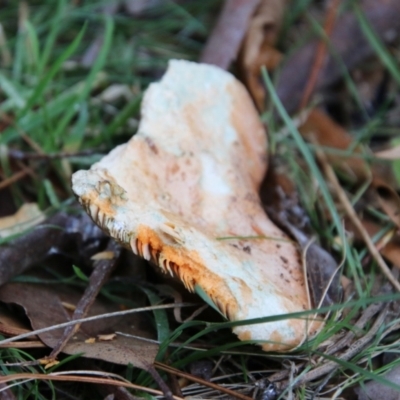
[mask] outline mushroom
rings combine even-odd
[[[138,255],[155,264],[164,272],[180,279],[188,290],[203,293],[227,319],[236,321],[296,312],[311,309],[298,248],[284,233],[273,224],[263,210],[257,191],[267,169],[267,143],[266,134],[253,103],[243,85],[230,74],[214,66],[173,59],[160,82],[151,84],[144,95],[139,130],[128,143],[117,147],[87,171],[77,171],[72,178],[73,190],[82,205],[94,221],[111,236]],[[236,326],[232,330],[242,340],[261,341],[262,349],[270,351],[289,350],[299,345],[310,332],[310,320],[290,318],[271,322]]]

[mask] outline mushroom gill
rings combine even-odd
[[[92,219],[111,236],[129,248],[136,254],[156,264],[164,272],[180,279],[188,290],[194,291],[197,286],[211,299],[224,316],[234,321],[296,312],[310,309],[298,248],[269,219],[263,210],[258,195],[258,189],[267,167],[267,144],[266,135],[256,110],[245,88],[230,74],[213,66],[178,60],[173,60],[161,81],[150,85],[143,98],[141,122],[137,134],[127,143],[116,148],[87,171],[78,171],[72,176],[73,190]],[[309,328],[308,320],[291,318],[265,323],[239,326],[232,328],[240,339],[262,341],[263,349],[276,351],[294,348],[302,341]]]

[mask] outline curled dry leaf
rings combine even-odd
[[[243,42],[240,54],[239,61],[243,76],[244,81],[250,92],[258,108],[261,110],[264,106],[265,94],[265,89],[261,81],[261,68],[264,64],[268,70],[273,69],[281,62],[281,53],[273,47],[277,39],[286,6],[286,0],[261,0],[259,5],[255,13],[250,21],[249,27]]]
[[[119,146],[87,171],[78,171],[72,177],[73,189],[80,202],[98,225],[133,252],[154,263],[164,272],[179,278],[190,291],[196,290],[205,294],[222,314],[233,321],[299,312],[310,308],[298,249],[269,219],[264,212],[258,196],[259,187],[267,166],[267,144],[265,132],[250,97],[244,88],[232,75],[213,66],[175,60],[170,62],[169,68],[161,82],[152,84],[145,94],[142,107],[142,118],[138,132],[127,144]],[[285,319],[278,321],[233,327],[234,332],[243,340],[261,340],[265,350],[286,350],[297,346],[309,331],[310,323],[304,319]]]

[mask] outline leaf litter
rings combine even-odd
[[[131,364],[139,368],[145,369],[152,365],[158,350],[158,346],[132,337],[124,336],[117,336],[113,341],[97,341],[88,344],[86,340],[99,335],[112,334],[117,330],[129,334],[146,338],[152,338],[152,334],[145,329],[145,319],[137,315],[132,315],[127,317],[110,319],[100,319],[93,322],[83,323],[78,331],[74,333],[62,350],[65,354],[81,354],[85,357],[98,359],[124,365]],[[80,299],[80,293],[69,288],[59,285],[52,287],[47,285],[18,283],[10,283],[3,286],[0,292],[0,300],[5,303],[20,305],[25,311],[33,330],[45,328],[71,320],[71,316],[63,306],[63,302],[77,304]],[[55,329],[38,335],[43,342],[50,348],[55,348],[63,337],[64,329]],[[104,301],[97,300],[92,305],[88,314],[90,316],[116,311],[115,307]]]
[[[329,101],[339,98],[339,91],[330,85],[341,80],[343,75],[342,69],[335,62],[330,49],[334,49],[352,74],[356,68],[362,68],[365,60],[374,54],[373,48],[362,34],[358,25],[359,21],[345,4],[338,14],[336,24],[329,37],[330,43],[325,62],[320,71],[311,104],[318,103],[319,109],[305,110],[298,125],[304,137],[311,142],[310,149],[316,153],[325,152],[319,159],[321,166],[332,165],[340,181],[332,193],[335,197],[342,188],[347,197],[357,188],[361,188],[350,207],[354,207],[361,223],[356,230],[347,220],[348,240],[354,240],[355,248],[349,249],[361,257],[358,273],[351,264],[352,254],[347,254],[348,259],[343,267],[343,279],[350,281],[347,299],[362,294],[353,288],[365,289],[368,296],[377,294],[370,290],[371,282],[379,272],[375,271],[368,255],[359,240],[360,236],[374,237],[369,250],[374,249],[397,268],[400,264],[400,250],[398,227],[398,184],[391,173],[389,164],[380,157],[396,157],[396,149],[392,150],[392,144],[384,154],[376,135],[367,131],[368,138],[359,134],[360,120],[352,105],[347,108],[348,98],[338,108],[342,115],[332,113],[333,108]],[[274,385],[273,395],[286,392],[289,396],[298,395],[303,389],[295,389],[301,385],[314,392],[313,396],[320,394],[357,398],[354,392],[345,391],[346,386],[353,388],[357,386],[357,381],[338,373],[339,368],[351,370],[363,380],[373,378],[375,382],[361,387],[391,396],[391,392],[384,391],[388,380],[395,384],[389,371],[380,381],[370,370],[370,365],[364,361],[373,357],[375,363],[385,367],[385,362],[374,347],[374,341],[390,350],[398,319],[395,304],[387,305],[379,304],[356,310],[345,310],[334,317],[336,322],[327,326],[332,333],[325,342],[310,343],[312,347],[301,347],[295,355],[286,355],[292,362],[291,369],[279,364],[276,372],[266,374]],[[105,239],[102,234],[95,233],[95,239],[91,243],[90,236],[94,231],[91,223],[69,215],[56,214],[53,218],[35,227],[25,236],[6,241],[0,249],[1,282],[5,283],[28,268],[50,259],[53,252],[64,255],[70,252],[70,245],[74,249],[72,253],[83,251],[80,262],[105,249],[98,244]],[[295,113],[304,97],[304,89],[310,82],[310,72],[315,59],[315,51],[319,38],[313,43],[306,43],[287,56],[281,68],[280,63],[284,54],[285,42],[268,41],[268,36],[258,28],[257,34],[269,44],[259,46],[259,41],[250,40],[254,47],[252,66],[243,68],[244,59],[238,52],[238,37],[244,37],[250,31],[251,21],[257,18],[259,11],[255,11],[248,26],[242,21],[240,25],[239,34],[231,38],[233,46],[227,46],[223,62],[226,69],[235,58],[236,64],[246,74],[253,73],[254,90],[247,81],[248,88],[253,94],[259,108],[263,108],[266,95],[259,72],[260,66],[265,64],[271,72],[280,70],[277,79],[277,91],[286,109]],[[322,203],[315,202],[315,209],[304,203],[305,209],[314,211],[306,225],[293,222],[293,215],[288,216],[285,202],[278,199],[284,214],[275,213],[282,225],[303,248],[310,250],[309,240],[315,233],[321,243],[310,258],[315,263],[316,279],[310,281],[313,287],[326,287],[318,276],[330,264],[330,275],[340,263],[340,256],[345,246],[337,237],[331,237],[330,217]],[[400,12],[398,2],[390,1],[375,2],[366,1],[361,4],[366,17],[382,43],[393,44],[399,33],[398,16]],[[43,154],[39,153],[34,165],[30,156],[18,160],[18,167],[13,166],[16,175],[0,183],[20,199],[32,199],[20,183],[32,182],[32,174],[42,167]],[[71,318],[70,312],[64,307],[61,299],[63,290],[55,290],[25,283],[7,283],[2,287],[10,299],[15,299],[14,289],[8,289],[9,285],[21,285],[16,297],[23,297],[24,290],[39,299],[55,301],[57,318]],[[361,74],[361,80],[355,88],[361,92],[361,84],[367,85],[372,96],[365,100],[363,123],[369,112],[372,119],[381,104],[395,92],[388,93],[388,87],[379,77],[386,74],[375,74],[375,79]],[[288,168],[283,167],[281,158],[285,156],[284,143],[284,132],[280,138],[273,132],[274,140],[279,139],[273,149],[273,161],[289,176]],[[76,333],[95,340],[91,345],[111,344],[120,337],[112,338],[113,333],[106,332],[111,340],[103,342],[98,340],[98,329],[91,331],[86,324]],[[261,13],[276,35],[282,23],[282,14]],[[57,202],[56,197],[65,190],[56,180],[51,179],[54,191],[48,190],[47,195]],[[3,319],[3,325],[29,329],[26,325],[18,325],[19,318]],[[60,329],[57,339],[48,333],[49,347],[55,347],[62,334]],[[294,179],[300,190],[301,202],[308,198],[301,186],[300,180]],[[63,304],[77,305],[79,296],[74,295]],[[40,318],[50,324],[55,322],[47,320],[37,311],[31,311],[42,325]],[[268,8],[274,2],[260,1],[259,10]],[[22,305],[28,312],[29,300],[10,302]],[[258,354],[250,357],[246,362],[257,364]],[[225,370],[230,361],[221,352]],[[248,385],[246,394],[254,392],[254,385]],[[2,126],[6,133],[12,125],[8,122]],[[267,193],[275,192],[276,187],[266,186]],[[268,390],[263,388],[262,398],[269,398]],[[57,149],[59,159],[68,154]],[[302,160],[295,154],[301,168],[305,170]],[[320,294],[314,298],[314,305],[322,299]],[[397,280],[396,270],[392,269],[389,273]],[[73,337],[65,349],[76,344]],[[381,279],[377,279],[374,286],[383,286]],[[1,122],[13,120],[14,115],[10,115]],[[150,18],[145,14],[139,10],[140,18]],[[383,135],[383,139],[391,143],[391,137]],[[214,57],[219,57],[218,49],[214,48]],[[54,224],[62,229],[55,229],[47,223]],[[164,387],[164,392],[170,399],[168,389]],[[23,12],[22,18],[27,20],[28,14]],[[154,337],[154,333],[146,330],[146,334]],[[250,368],[248,375],[254,379],[253,373]],[[225,32],[229,32],[232,27],[227,25]],[[325,231],[317,229],[325,224]],[[324,257],[327,253],[330,257],[328,262]],[[334,182],[331,169],[330,182]],[[216,40],[221,38],[216,30]],[[277,361],[271,354],[269,360]],[[91,308],[99,304],[97,299]],[[242,54],[247,46],[243,43]],[[51,170],[56,167],[47,163]],[[316,223],[316,214],[321,221]],[[339,300],[333,297],[333,304]],[[110,325],[104,324],[105,331]],[[359,398],[364,398],[360,390]],[[0,195],[6,198],[3,190]],[[32,328],[35,321],[31,318]],[[152,76],[159,76],[159,71]],[[301,360],[303,354],[308,356]]]

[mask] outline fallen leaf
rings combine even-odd
[[[397,192],[389,185],[381,179],[375,178],[372,183],[372,187],[375,189],[375,193],[377,197],[379,204],[382,209],[395,225],[400,229],[400,198]]]
[[[22,205],[16,213],[10,216],[0,218],[0,238],[5,238],[9,236],[16,235],[25,231],[44,221],[45,220],[45,216],[40,210],[36,203],[26,203]]]
[[[305,120],[301,125],[299,130],[303,137],[318,145],[334,149],[338,149],[344,151],[349,151],[348,156],[333,155],[326,152],[325,154],[330,163],[341,170],[345,175],[355,181],[359,181],[369,179],[371,175],[370,167],[361,157],[366,150],[365,148],[359,145],[353,148],[353,139],[345,129],[334,121],[324,112],[318,108],[314,108],[306,115]]]
[[[261,0],[259,5],[250,21],[249,26],[240,51],[239,63],[243,79],[253,98],[259,110],[263,109],[265,101],[265,89],[261,79],[261,67],[266,66],[267,70],[272,70],[281,62],[282,54],[274,48],[282,22],[286,5],[286,0]]]
[[[386,400],[399,400],[399,390],[389,386],[384,383],[377,380],[373,380],[356,389],[356,392],[358,396],[358,400],[385,399]],[[393,368],[384,374],[379,376],[382,378],[399,386],[400,386],[400,366],[398,366]]]
[[[363,153],[371,153],[367,146],[353,146],[353,142],[352,138],[345,129],[335,122],[326,114],[318,109],[313,109],[307,116],[305,121],[301,126],[300,131],[305,138],[316,144],[333,149],[338,149],[344,151],[349,151],[349,156],[345,157],[338,155],[332,155],[328,152],[324,153],[328,161],[348,177],[352,177],[354,182],[358,182],[372,179],[371,186],[382,210],[386,213],[393,222],[400,228],[400,198],[397,192],[388,182],[392,182],[391,174],[381,168],[377,164],[370,166],[361,157]]]
[[[82,324],[79,330],[62,351],[68,354],[76,354],[83,353],[85,357],[99,359],[118,364],[126,365],[130,363],[138,368],[147,369],[153,362],[158,350],[158,345],[140,340],[132,337],[118,336],[113,341],[97,341],[93,343],[86,343],[86,340],[107,333],[113,333],[117,330],[128,334],[147,338],[152,337],[150,333],[141,327],[146,327],[145,319],[139,315],[134,314],[121,318],[108,318]],[[80,297],[79,293],[69,288],[57,286],[57,288],[47,286],[22,283],[8,283],[0,289],[0,301],[17,304],[23,307],[29,319],[34,330],[51,326],[68,321],[69,317],[61,302],[76,303]],[[48,346],[52,348],[57,344],[65,329],[57,329],[39,334],[40,339]],[[89,315],[97,315],[117,310],[116,308],[98,300],[91,307]]]
[[[99,245],[100,240],[105,237],[101,230],[84,214],[76,215],[68,215],[63,212],[59,212],[50,217],[26,234],[0,246],[0,285],[6,283],[13,277],[20,274],[27,269],[43,261],[50,255],[59,252],[69,255],[79,262],[93,254]]]
[[[0,334],[7,336],[13,336],[25,333],[30,331],[29,326],[18,318],[17,315],[9,310],[3,305],[0,305]],[[38,340],[37,339],[36,335],[28,339],[34,340]]]
[[[392,238],[381,250],[382,255],[387,259],[396,267],[400,270],[400,238],[398,235],[394,235]]]

